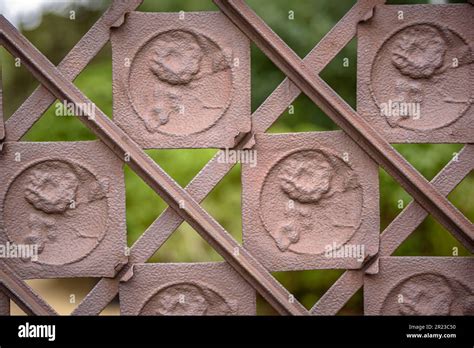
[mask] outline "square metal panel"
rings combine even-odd
[[[121,312],[122,315],[256,315],[256,292],[231,266],[224,262],[213,262],[211,263],[171,263],[137,264],[133,266],[133,276],[127,281],[121,283],[119,292]]]
[[[28,142],[6,143],[0,157],[0,244],[16,251],[16,254],[10,253],[6,260],[23,279],[38,278],[87,277],[111,277],[115,275],[115,268],[126,260],[125,254],[126,240],[124,175],[121,161],[100,141],[90,142],[66,142],[36,143]],[[28,246],[22,253],[20,246]]]
[[[474,6],[467,4],[454,5],[423,5],[377,6],[373,16],[366,22],[360,23],[358,29],[358,70],[357,111],[379,132],[391,143],[454,143],[474,141],[474,63],[474,33],[473,29]]]
[[[474,258],[464,257],[382,257],[379,261],[379,273],[375,275],[366,275],[364,279],[364,311],[366,315],[474,315]]]
[[[116,123],[144,148],[200,148],[211,147],[218,148],[233,147],[237,134],[250,132],[250,42],[223,14],[216,12],[184,13],[147,13],[133,12],[127,15],[125,23],[113,31],[111,38],[113,57],[113,118]]]
[[[255,147],[257,162],[256,166],[244,163],[242,173],[243,201],[243,235],[244,247],[252,253],[262,264],[272,271],[276,271],[329,268],[360,268],[365,258],[377,253],[379,240],[379,212],[378,167],[350,138],[340,131],[285,134],[257,134]]]

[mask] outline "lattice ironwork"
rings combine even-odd
[[[0,139],[4,149],[18,142],[56,99],[65,100],[82,110],[86,117],[79,117],[120,160],[129,159],[128,165],[170,205],[148,228],[131,248],[128,259],[116,267],[114,277],[102,278],[74,311],[72,315],[98,315],[118,294],[120,281],[131,278],[134,265],[146,262],[156,252],[183,221],[187,222],[254,288],[281,314],[300,315],[335,315],[364,283],[364,274],[377,274],[380,258],[391,255],[402,242],[431,214],[471,252],[474,248],[474,227],[445,197],[472,171],[474,161],[474,147],[469,143],[430,183],[411,166],[365,119],[342,100],[318,75],[324,68],[356,35],[358,24],[371,18],[374,12],[385,6],[383,0],[359,0],[303,60],[299,58],[242,0],[213,0],[222,12],[243,33],[260,48],[287,77],[251,116],[252,130],[236,138],[234,149],[249,149],[255,144],[255,134],[264,133],[302,92],[324,111],[349,137],[381,167],[385,169],[414,199],[380,235],[379,253],[365,260],[360,269],[346,271],[309,311],[294,298],[251,253],[244,248],[214,219],[199,204],[233,167],[233,163],[220,163],[216,154],[186,187],[182,188],[161,169],[142,149],[135,141],[94,105],[94,110],[87,110],[80,105],[93,104],[72,82],[109,40],[111,28],[122,26],[126,14],[133,11],[141,4],[140,0],[116,0],[104,14],[56,67],[4,18],[0,16],[0,42],[10,53],[20,58],[41,84],[0,129]],[[27,285],[14,269],[0,259],[0,278],[3,291],[28,314],[58,314]],[[0,311],[6,313],[8,306],[4,296],[0,296]],[[218,302],[216,295],[210,289],[208,295]]]

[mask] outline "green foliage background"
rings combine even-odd
[[[355,1],[343,0],[298,0],[289,2],[284,0],[248,0],[249,5],[303,58],[313,47],[352,6]],[[23,32],[30,41],[54,63],[58,63],[100,16],[101,10],[82,7],[77,9],[75,20],[55,14],[46,14],[38,28]],[[134,242],[166,207],[165,203],[126,166],[127,220],[129,246]],[[204,201],[204,206],[237,240],[241,241],[241,224],[240,207],[241,203],[240,168],[238,164]],[[467,251],[430,216],[396,251],[396,255],[427,255],[451,256],[454,248],[459,248],[459,255],[468,255]],[[112,116],[112,76],[111,49],[109,43],[74,82],[107,115]],[[171,262],[221,260],[220,256],[201,239],[185,222],[169,239],[153,258],[151,262]],[[343,270],[318,270],[312,271],[274,273],[276,277],[307,307],[312,306],[341,274]],[[75,117],[54,117],[54,104],[23,139],[27,141],[71,141],[95,139],[94,135]],[[180,185],[186,185],[215,153],[214,149],[198,150],[155,150],[147,151]],[[306,97],[302,95],[294,103],[295,114],[284,113],[269,131],[275,133],[334,130],[339,128]],[[356,89],[356,70],[357,42],[353,40],[324,70],[321,75],[349,104],[355,107]],[[395,146],[409,161],[429,179],[433,178],[463,145],[457,144],[412,144]],[[24,67],[15,68],[13,58],[4,49],[0,50],[3,73],[5,118],[9,117],[38,84]],[[252,44],[251,84],[252,88],[252,112],[256,109],[283,79],[283,74]],[[406,206],[412,198],[382,170],[380,172],[381,232],[400,211],[399,202]],[[218,10],[210,0],[145,0],[139,11],[187,11]],[[472,220],[474,216],[471,200],[474,196],[474,177],[471,173],[449,196],[450,200]],[[360,290],[340,313],[345,314],[362,314],[362,296]],[[268,314],[275,313],[263,300],[259,300],[259,313]],[[343,67],[343,60],[349,57],[349,67]],[[288,18],[289,10],[294,11],[294,21]],[[104,0],[103,9],[110,3]]]

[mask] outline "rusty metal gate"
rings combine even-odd
[[[62,253],[44,248],[39,261],[0,259],[0,313],[9,314],[9,297],[30,315],[53,315],[58,314],[24,282],[24,278],[93,276],[101,278],[72,315],[97,315],[119,294],[123,314],[255,314],[255,290],[282,315],[335,315],[363,285],[365,314],[473,314],[474,260],[470,257],[429,258],[389,257],[397,248],[430,214],[472,253],[474,249],[474,229],[472,223],[445,198],[471,171],[474,163],[473,128],[474,43],[472,3],[450,5],[385,5],[383,0],[359,0],[303,60],[298,56],[241,0],[213,0],[222,13],[141,14],[135,11],[141,0],[114,0],[110,7],[56,67],[4,18],[0,17],[0,43],[23,62],[41,84],[0,129],[2,148],[0,156],[2,242],[18,241],[21,225],[36,231],[55,225],[50,216],[68,217],[70,195],[77,195],[77,204],[95,211],[87,219],[107,226],[107,232],[97,236],[80,235],[86,240]],[[255,149],[260,156],[257,166],[243,165],[243,247],[199,204],[232,168],[234,163],[219,160],[222,153],[216,154],[185,188],[180,187],[142,149],[153,147],[209,147],[243,151]],[[127,163],[169,206],[126,253],[124,227],[114,216],[124,214],[124,193],[120,191],[121,162]],[[69,103],[86,117],[79,117],[102,141],[68,147],[65,143],[30,144],[18,141],[57,99]],[[210,264],[145,264],[184,220],[189,223],[226,261]],[[114,122],[71,83],[110,39],[112,43],[114,67]],[[270,271],[342,267],[347,270],[309,311],[271,275]],[[305,94],[339,126],[342,131],[281,135],[263,134],[301,93]],[[358,69],[358,104],[356,112],[318,76],[325,66],[357,35],[360,65]],[[468,143],[430,183],[389,144],[398,142],[441,142]],[[251,116],[249,105],[249,38],[287,77]],[[378,166],[384,169],[414,198],[380,235],[378,213]],[[399,108],[404,102],[421,103],[426,113],[440,113],[437,118],[419,122]],[[183,111],[173,103],[178,98],[186,108],[200,115],[199,123],[177,124],[173,115]],[[449,301],[448,307],[411,298],[413,294],[435,290]],[[427,81],[442,74],[443,88],[453,90],[457,98],[434,96]],[[192,82],[193,93],[213,94],[212,101],[180,95]],[[347,244],[366,247],[359,260],[345,254]],[[180,51],[188,60],[179,68],[166,60]],[[9,213],[23,211],[25,203],[35,212],[20,219],[7,218]],[[17,152],[30,154],[25,165],[10,164]],[[148,38],[142,47],[136,47],[132,34]],[[279,196],[288,198],[289,208],[274,205]],[[81,230],[85,221],[77,218],[67,226]],[[161,102],[150,109],[149,100],[158,94]],[[182,15],[189,16],[189,28],[178,22]],[[84,153],[98,153],[96,160],[84,160]],[[43,190],[50,182],[55,182],[55,192]],[[185,309],[172,309],[182,302],[191,301]],[[303,232],[309,229],[320,239],[314,240]],[[228,45],[234,52],[219,48]],[[307,186],[317,180],[317,188]],[[149,56],[154,62],[148,70]]]

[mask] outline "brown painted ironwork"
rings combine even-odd
[[[370,17],[375,6],[382,4],[382,0],[359,0],[354,6],[316,46],[305,59],[301,59],[242,1],[214,0],[222,12],[245,34],[288,76],[252,115],[252,132],[237,139],[236,149],[252,147],[254,141],[253,134],[266,131],[302,91],[318,105],[380,165],[386,169],[415,199],[382,233],[379,255],[368,261],[363,269],[346,271],[309,312],[282,286],[273,277],[251,254],[240,246],[199,204],[233,167],[232,163],[219,163],[216,155],[197,175],[185,189],[176,184],[136,143],[94,105],[95,118],[79,118],[122,160],[129,156],[131,168],[145,180],[169,205],[131,248],[129,262],[122,267],[114,278],[102,278],[76,309],[72,315],[98,315],[117,294],[120,279],[127,276],[134,264],[146,262],[185,220],[202,235],[244,279],[248,281],[281,314],[303,315],[310,314],[321,315],[336,314],[362,285],[365,272],[370,273],[377,267],[378,257],[390,255],[430,213],[472,253],[474,230],[472,224],[444,197],[473,169],[473,145],[467,145],[455,160],[453,159],[430,184],[325,83],[318,74],[355,35],[358,23]],[[57,98],[74,103],[78,108],[85,103],[92,104],[71,82],[85,67],[110,38],[110,28],[121,24],[126,13],[135,9],[142,2],[138,0],[114,1],[109,9],[71,51],[57,68],[53,65],[4,18],[0,16],[0,41],[11,53],[20,58],[42,84],[7,121],[5,127],[5,141],[18,141]],[[23,280],[2,262],[0,278],[5,293],[13,298],[29,314],[56,314]]]

